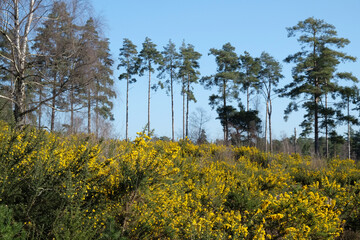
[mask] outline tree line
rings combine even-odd
[[[39,128],[44,127],[43,121],[46,108],[51,110],[49,114],[50,123],[48,127],[50,131],[55,131],[55,119],[65,114],[70,116],[70,122],[63,122],[63,127],[74,133],[78,127],[76,123],[76,114],[81,110],[87,112],[87,132],[91,133],[93,128],[98,136],[100,116],[106,119],[113,119],[112,109],[113,105],[112,99],[117,96],[113,88],[114,82],[112,78],[113,73],[112,68],[113,62],[109,47],[109,39],[100,36],[96,19],[88,17],[86,21],[80,21],[81,1],[56,1],[49,6],[50,2],[43,0],[32,0],[16,1],[6,0],[1,2],[0,27],[0,45],[1,107],[2,117],[14,122],[19,126],[36,122]],[[91,127],[94,118],[95,128]]]
[[[283,87],[279,87],[279,82],[284,78],[281,63],[265,51],[259,56],[252,56],[246,51],[241,54],[237,54],[233,45],[226,43],[220,48],[211,48],[208,54],[214,57],[217,67],[213,74],[201,77],[199,61],[202,54],[195,50],[194,45],[184,42],[179,48],[170,40],[161,50],[147,37],[138,52],[137,46],[129,39],[125,38],[119,51],[119,63],[117,67],[120,72],[119,79],[126,81],[126,125],[125,140],[129,139],[129,88],[140,76],[148,77],[148,111],[147,132],[151,132],[151,92],[158,89],[165,89],[170,97],[171,109],[171,140],[175,140],[174,125],[174,84],[180,84],[182,97],[183,127],[182,138],[189,137],[189,125],[190,101],[196,101],[194,84],[201,84],[207,89],[217,89],[209,98],[209,104],[217,113],[224,132],[223,143],[255,145],[260,139],[264,142],[265,151],[274,151],[272,135],[272,102],[275,97],[284,97],[292,99],[284,114],[286,120],[291,112],[303,108],[306,113],[301,124],[303,130],[300,136],[306,138],[313,132],[313,148],[316,155],[322,154],[329,157],[331,145],[346,140],[348,156],[351,156],[351,135],[356,140],[356,134],[352,129],[358,122],[353,110],[359,110],[359,91],[355,84],[359,80],[350,73],[338,71],[339,63],[354,62],[355,58],[341,51],[350,41],[337,35],[336,28],[322,20],[312,18],[308,18],[287,29],[289,37],[297,37],[301,50],[288,56],[284,61],[293,64],[292,75],[293,80]],[[86,22],[79,19],[80,5],[80,0],[50,2],[45,0],[5,0],[0,2],[0,74],[1,78],[0,99],[1,118],[17,125],[36,124],[39,128],[48,127],[50,131],[55,131],[55,119],[60,116],[67,116],[68,122],[62,122],[62,126],[70,132],[76,132],[78,128],[79,111],[86,115],[86,131],[98,135],[101,118],[113,120],[112,110],[116,94],[114,90],[113,69],[114,61],[110,53],[109,40],[100,34],[101,30],[96,19],[88,16]],[[258,110],[250,108],[250,98],[255,94],[262,96],[266,105],[265,118],[261,121]],[[347,124],[347,133],[345,138],[336,132],[336,127],[340,124]],[[204,138],[205,132],[200,130],[198,135]],[[265,133],[261,133],[263,121]],[[49,120],[50,124],[44,124],[44,120]],[[241,92],[245,97],[242,101]]]
[[[321,154],[329,157],[330,152],[329,145],[347,141],[348,156],[351,156],[351,126],[358,125],[358,121],[352,110],[359,110],[359,91],[355,84],[359,81],[352,73],[338,71],[339,63],[353,62],[357,59],[339,50],[350,43],[349,39],[338,37],[334,26],[318,19],[309,18],[288,29],[288,37],[296,37],[301,46],[301,50],[287,57],[283,62],[295,64],[292,71],[293,81],[280,88],[278,86],[280,80],[284,78],[281,63],[268,53],[264,52],[258,57],[251,56],[247,51],[239,55],[235,52],[235,48],[229,43],[224,44],[220,49],[211,48],[208,54],[215,57],[217,68],[215,74],[199,77],[198,67],[198,60],[201,54],[193,50],[193,46],[183,43],[178,52],[174,44],[170,41],[163,51],[159,52],[149,38],[145,39],[141,52],[137,54],[136,46],[128,39],[124,39],[123,46],[120,50],[120,69],[125,70],[120,79],[126,79],[129,84],[137,80],[131,77],[144,75],[144,63],[149,74],[148,117],[148,131],[150,131],[150,90],[158,86],[150,84],[151,76],[155,71],[150,64],[157,64],[159,73],[158,77],[167,79],[159,84],[162,88],[166,84],[171,97],[172,113],[172,137],[174,141],[173,92],[174,81],[180,82],[182,87],[181,93],[183,97],[183,137],[188,136],[188,124],[189,100],[197,100],[190,86],[197,83],[203,84],[205,88],[216,88],[218,92],[209,97],[209,105],[217,111],[223,130],[224,135],[223,142],[237,144],[253,144],[259,140],[259,133],[261,129],[261,121],[258,115],[258,111],[250,109],[250,97],[254,94],[260,94],[264,99],[266,107],[265,114],[264,132],[265,151],[273,151],[272,130],[272,100],[276,97],[286,97],[292,100],[284,112],[285,121],[291,112],[296,111],[301,107],[305,110],[304,120],[301,124],[303,130],[299,137],[307,138],[310,133],[314,133],[313,148],[316,156],[320,154],[320,140],[319,135],[323,132],[325,140],[325,150],[321,150]],[[336,126],[346,123],[348,131],[345,139],[336,132]],[[242,91],[245,95],[245,107],[239,95]]]

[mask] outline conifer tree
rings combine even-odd
[[[241,143],[246,141],[249,145],[253,144],[256,140],[256,133],[261,131],[261,121],[258,115],[258,111],[252,110],[246,111],[243,105],[240,102],[239,107],[239,111],[231,106],[226,107],[230,110],[224,111],[223,112],[219,111],[219,118],[224,126],[224,121],[227,117],[228,119],[229,128],[236,130],[230,133],[231,137],[232,144],[237,145]],[[245,139],[242,134],[243,132],[247,132],[247,136]],[[222,111],[222,108],[218,109]]]
[[[324,92],[323,100],[323,104],[319,104],[319,129],[325,129],[325,155],[327,159],[329,156],[329,136],[330,132],[336,127],[336,118],[342,113],[333,106],[329,103],[328,98],[331,97],[334,99],[336,98],[336,94],[339,89],[338,83],[334,80],[336,79],[336,75],[334,75],[338,61],[332,57],[332,51],[326,47],[322,46],[320,49],[320,55],[319,59],[318,64],[323,70],[324,75],[325,83],[322,89]],[[304,125],[311,126],[312,123],[304,121]],[[327,75],[324,74],[327,73]]]
[[[176,140],[175,139],[174,113],[174,90],[173,84],[174,86],[174,80],[177,80],[178,76],[176,73],[180,63],[179,60],[180,56],[176,49],[176,47],[174,43],[170,40],[169,39],[169,43],[165,46],[163,52],[162,50],[163,59],[163,63],[159,68],[160,72],[159,77],[164,79],[167,75],[170,78],[166,80],[163,85],[166,87],[166,91],[171,93],[170,94],[171,99],[172,131],[172,141]]]
[[[338,93],[341,99],[341,101],[340,102],[336,104],[339,109],[345,109],[345,114],[341,114],[338,118],[339,122],[345,122],[347,125],[347,155],[350,160],[351,156],[351,125],[358,125],[359,123],[358,118],[352,115],[351,114],[351,104],[356,104],[359,97],[359,89],[355,86],[350,87],[346,86],[339,89],[338,88]]]
[[[260,61],[261,67],[259,73],[259,88],[263,94],[266,102],[265,133],[265,145],[266,153],[268,150],[267,137],[267,131],[269,128],[269,136],[270,152],[273,152],[272,139],[271,119],[272,111],[272,99],[274,92],[274,87],[278,86],[279,80],[284,77],[281,73],[282,68],[279,62],[278,62],[271,56],[267,52],[263,52],[260,57]]]
[[[63,2],[55,2],[49,15],[47,20],[37,30],[37,34],[33,48],[38,53],[36,59],[37,63],[36,67],[40,70],[41,74],[38,80],[38,101],[41,102],[48,97],[50,101],[51,114],[50,119],[50,130],[53,131],[55,126],[56,109],[66,109],[64,97],[62,93],[66,91],[68,83],[71,79],[69,69],[71,65],[71,61],[69,61],[69,56],[76,54],[76,50],[73,47],[73,39],[72,30],[74,27],[72,20],[66,8],[66,4]],[[41,124],[42,109],[40,105],[39,109],[39,124]]]
[[[148,73],[148,121],[147,126],[149,135],[151,130],[150,125],[150,108],[151,90],[152,86],[151,85],[151,74],[155,72],[154,64],[155,65],[160,65],[162,64],[162,60],[163,58],[161,54],[156,48],[156,44],[153,43],[150,38],[146,37],[144,42],[142,45],[143,47],[139,54],[140,76],[144,75],[144,72],[147,71]]]
[[[136,82],[136,78],[132,77],[138,73],[138,59],[137,55],[138,53],[136,49],[136,45],[133,44],[131,40],[130,40],[126,38],[123,41],[123,46],[120,50],[119,58],[120,62],[117,69],[124,68],[125,72],[121,73],[119,77],[119,80],[126,80],[126,133],[125,137],[127,141],[128,139],[128,109],[129,89],[129,85]]]
[[[286,116],[291,112],[298,109],[298,103],[294,101],[303,96],[302,107],[308,112],[305,116],[305,131],[313,130],[314,134],[314,144],[315,154],[319,155],[319,119],[320,115],[319,110],[320,99],[325,95],[324,86],[331,81],[330,77],[334,74],[333,70],[324,67],[324,64],[320,64],[322,60],[321,52],[324,47],[328,49],[327,62],[332,61],[334,66],[337,66],[341,60],[347,60],[354,61],[354,58],[336,50],[344,47],[350,43],[348,39],[337,37],[337,33],[334,26],[327,23],[322,20],[311,18],[301,21],[296,25],[288,29],[288,36],[292,37],[299,34],[298,40],[302,46],[301,51],[287,57],[285,61],[289,63],[292,62],[296,64],[292,72],[294,81],[287,85],[282,90],[282,96],[289,97],[293,100],[285,111]]]
[[[241,90],[246,93],[246,111],[249,111],[250,109],[249,105],[250,101],[250,95],[254,93],[254,91],[258,85],[257,83],[259,82],[258,78],[258,74],[260,70],[260,64],[259,59],[255,58],[252,57],[249,53],[245,51],[243,55],[240,55],[239,59],[240,67],[240,84],[242,85]]]
[[[98,42],[97,55],[97,61],[96,68],[94,76],[95,84],[95,109],[94,107],[95,115],[95,133],[97,137],[99,137],[100,117],[105,120],[105,119],[114,120],[114,116],[112,112],[113,106],[112,99],[116,98],[116,94],[114,90],[114,81],[112,76],[113,74],[112,66],[114,62],[111,55],[109,45],[109,39],[105,38],[106,39],[100,38]]]
[[[112,88],[114,83],[111,77],[112,73],[111,67],[113,63],[109,48],[109,43],[107,39],[101,39],[95,25],[94,19],[90,18],[85,24],[81,38],[81,44],[82,48],[81,52],[81,61],[83,61],[83,67],[81,68],[82,78],[86,80],[84,92],[83,90],[83,103],[87,110],[87,129],[88,133],[91,133],[92,110],[95,110],[95,123],[98,124],[99,115],[106,119],[108,118],[112,121],[113,117],[111,112],[113,105],[111,101],[116,95]],[[97,134],[98,127],[96,124],[95,129]]]
[[[179,71],[179,75],[183,80],[182,88],[183,100],[183,120],[186,123],[182,125],[185,126],[185,132],[183,128],[184,138],[189,136],[189,105],[190,101],[196,101],[196,99],[192,87],[192,83],[197,83],[199,78],[200,72],[197,70],[200,66],[198,60],[200,59],[201,55],[199,52],[195,51],[194,46],[190,44],[185,45],[185,42],[180,49],[181,63]],[[185,109],[185,94],[186,96],[186,112]]]
[[[217,72],[213,75],[201,78],[201,82],[205,85],[206,88],[210,88],[214,86],[218,86],[218,94],[210,96],[210,104],[213,108],[217,105],[217,110],[220,118],[220,112],[223,117],[224,142],[227,143],[229,134],[229,114],[233,108],[228,105],[229,100],[234,98],[238,98],[238,94],[239,64],[237,55],[235,52],[235,48],[229,42],[223,45],[222,49],[210,49],[209,55],[214,55],[217,66]]]

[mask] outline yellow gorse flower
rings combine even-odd
[[[0,152],[4,168],[10,166],[0,177],[0,194],[6,193],[6,187],[31,179],[39,180],[35,189],[35,199],[45,193],[57,191],[64,204],[77,204],[82,226],[88,226],[100,236],[113,226],[108,223],[110,218],[114,219],[117,229],[133,239],[277,239],[333,239],[341,235],[344,227],[360,217],[360,169],[353,160],[332,159],[325,167],[314,167],[311,158],[303,157],[298,154],[268,154],[251,147],[233,147],[211,144],[195,145],[186,139],[178,142],[154,141],[144,133],[139,133],[133,142],[114,140],[107,140],[101,143],[92,142],[87,136],[73,136],[61,137],[54,134],[32,130],[27,133],[19,133],[12,139],[11,131],[5,124],[0,133]],[[55,185],[44,187],[41,179],[51,179]],[[63,221],[58,227],[59,235],[69,227]],[[29,219],[22,219],[28,228],[37,226],[37,222],[28,223]],[[67,209],[61,212],[61,216],[74,213]],[[0,201],[7,201],[1,195]]]

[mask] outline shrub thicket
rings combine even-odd
[[[148,136],[141,134],[132,142],[110,140],[97,143],[90,141],[88,136],[77,135],[65,137],[29,128],[20,132],[11,130],[6,124],[0,124],[0,238],[7,239],[231,239],[332,239],[358,235],[360,212],[360,168],[354,161],[335,159],[316,167],[310,158],[297,155],[270,155],[248,147],[230,147],[207,144],[197,146],[185,140],[179,142],[151,141]]]

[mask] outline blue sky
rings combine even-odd
[[[186,43],[194,44],[196,50],[202,54],[200,61],[200,70],[201,76],[211,75],[216,72],[216,65],[213,56],[208,56],[210,48],[221,48],[223,44],[229,42],[235,47],[238,54],[248,51],[254,57],[259,56],[264,50],[282,63],[284,78],[280,84],[282,86],[292,81],[291,74],[292,65],[283,62],[283,58],[300,50],[300,46],[295,38],[288,38],[286,29],[309,17],[322,19],[336,27],[339,36],[348,38],[351,42],[343,51],[360,59],[360,33],[359,29],[360,19],[360,0],[354,0],[311,0],[294,1],[288,0],[181,0],[90,0],[93,5],[95,14],[101,17],[105,25],[104,35],[110,39],[112,55],[115,61],[114,76],[118,97],[115,101],[114,107],[115,119],[114,126],[120,138],[125,136],[125,82],[120,82],[116,77],[121,73],[116,69],[119,50],[122,45],[123,38],[129,38],[140,50],[145,37],[150,37],[161,51],[170,39],[179,47],[184,39]],[[141,131],[147,122],[147,77],[137,77],[138,81],[131,88],[129,102],[129,133],[131,138],[135,137],[137,131]],[[170,98],[165,91],[152,92],[151,107],[151,125],[157,136],[171,136],[171,113]],[[289,101],[285,99],[276,98],[273,102],[273,138],[279,138],[292,135],[295,127],[300,130],[298,126],[302,119],[303,112],[291,114],[287,123],[283,119],[283,112]],[[190,112],[201,106],[211,116],[211,120],[206,126],[209,139],[222,138],[222,129],[219,121],[215,119],[217,114],[211,110],[208,104],[208,98],[216,89],[212,91],[206,90],[200,85],[195,87],[195,95],[197,102],[190,105]],[[182,102],[180,94],[180,86],[177,85],[175,103],[175,134],[180,137],[182,126]],[[359,62],[342,64],[338,69],[342,71],[349,71],[360,78]],[[258,106],[261,118],[265,116],[265,105],[263,99],[259,95]],[[252,97],[254,109],[257,96]],[[245,105],[245,96],[242,101]],[[340,128],[340,134],[344,131]],[[154,78],[153,82],[159,81]]]

